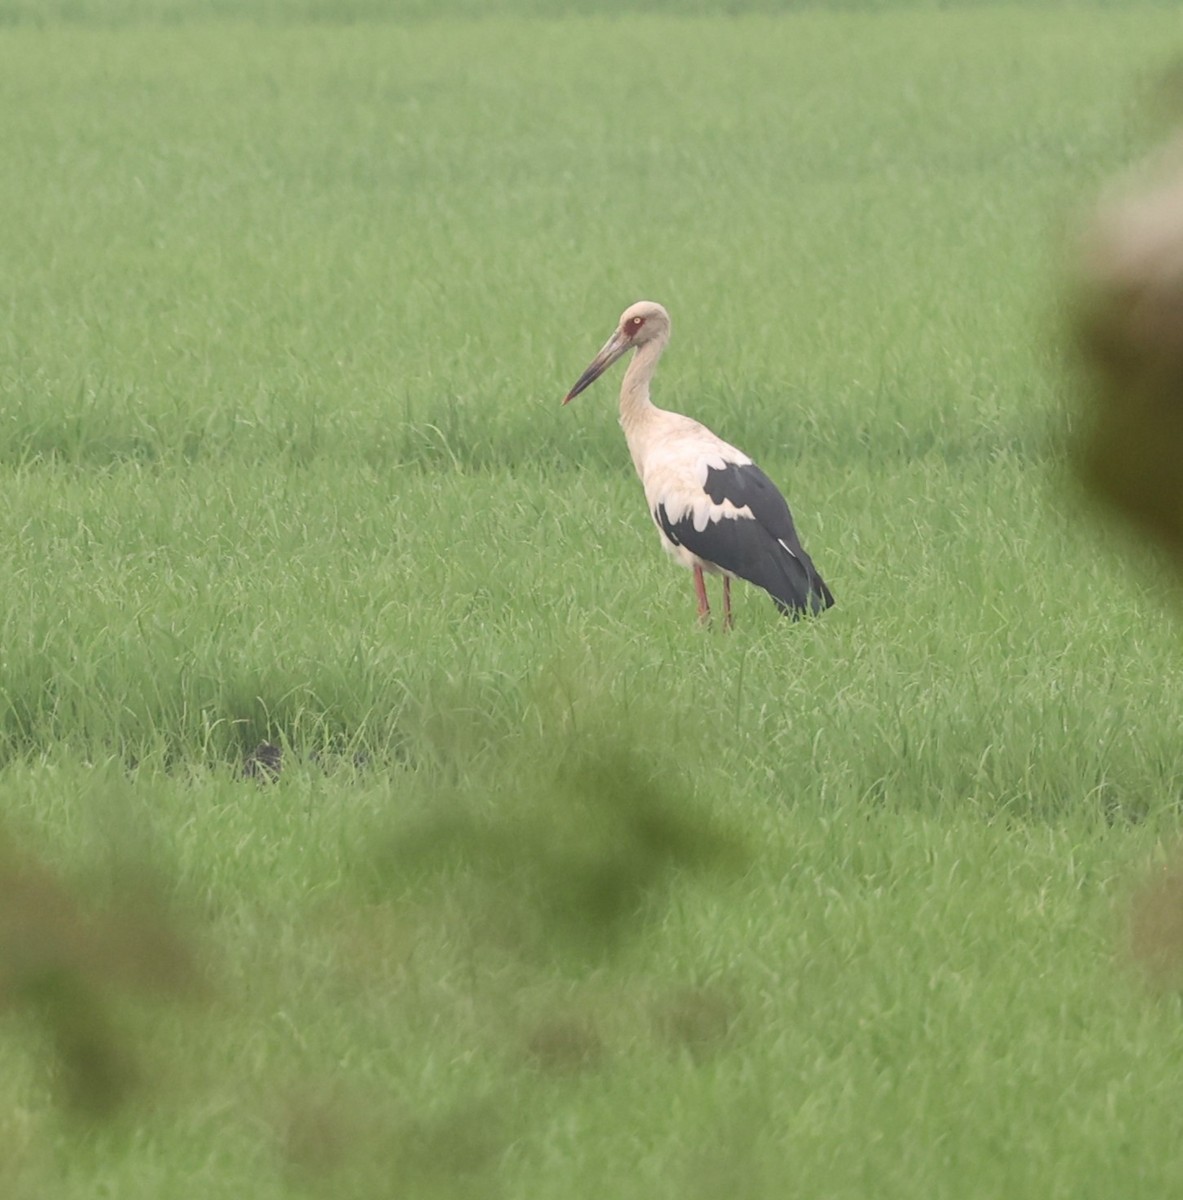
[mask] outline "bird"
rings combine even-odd
[[[803,548],[787,502],[770,478],[745,454],[694,419],[656,406],[650,399],[650,385],[660,359],[670,340],[671,322],[667,310],[657,302],[641,300],[622,313],[617,328],[564,397],[564,406],[586,389],[623,355],[633,352],[620,389],[620,423],[663,547],[677,562],[693,571],[699,622],[707,624],[711,616],[704,574],[723,576],[724,628],[733,627],[730,587],[731,578],[743,579],[767,591],[781,613],[793,618],[819,614],[834,603],[833,595]]]

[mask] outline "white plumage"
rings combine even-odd
[[[821,611],[833,603],[833,597],[800,544],[787,503],[769,479],[748,456],[691,418],[659,408],[650,401],[650,381],[671,334],[667,310],[652,301],[639,301],[625,311],[616,330],[564,399],[564,405],[586,388],[627,351],[636,350],[621,385],[620,422],[652,516],[664,547],[678,562],[693,570],[700,620],[710,617],[703,572],[723,575],[725,623],[731,625],[730,578],[741,577],[767,590],[780,610],[792,616]]]

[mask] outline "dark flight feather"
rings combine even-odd
[[[807,612],[819,613],[833,604],[833,597],[801,545],[787,502],[766,474],[754,464],[727,463],[721,468],[709,466],[704,490],[715,505],[728,501],[738,509],[748,508],[753,516],[722,517],[709,521],[705,530],[696,529],[690,512],[676,522],[671,520],[663,504],[657,505],[653,516],[666,537],[711,564],[766,590],[782,612],[792,616]]]

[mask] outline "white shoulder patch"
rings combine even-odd
[[[690,517],[696,531],[703,532],[710,523],[727,519],[754,518],[749,506],[739,508],[728,499],[716,505],[705,489],[710,470],[725,470],[729,465],[746,466],[752,462],[749,458],[696,422],[684,418],[674,434],[646,445],[638,465],[650,510],[655,512],[659,505],[663,507],[669,521],[675,524]]]

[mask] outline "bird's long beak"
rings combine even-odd
[[[606,343],[585,370],[565,397],[562,403],[566,404],[588,387],[615,362],[631,348],[631,342],[618,329]]]

